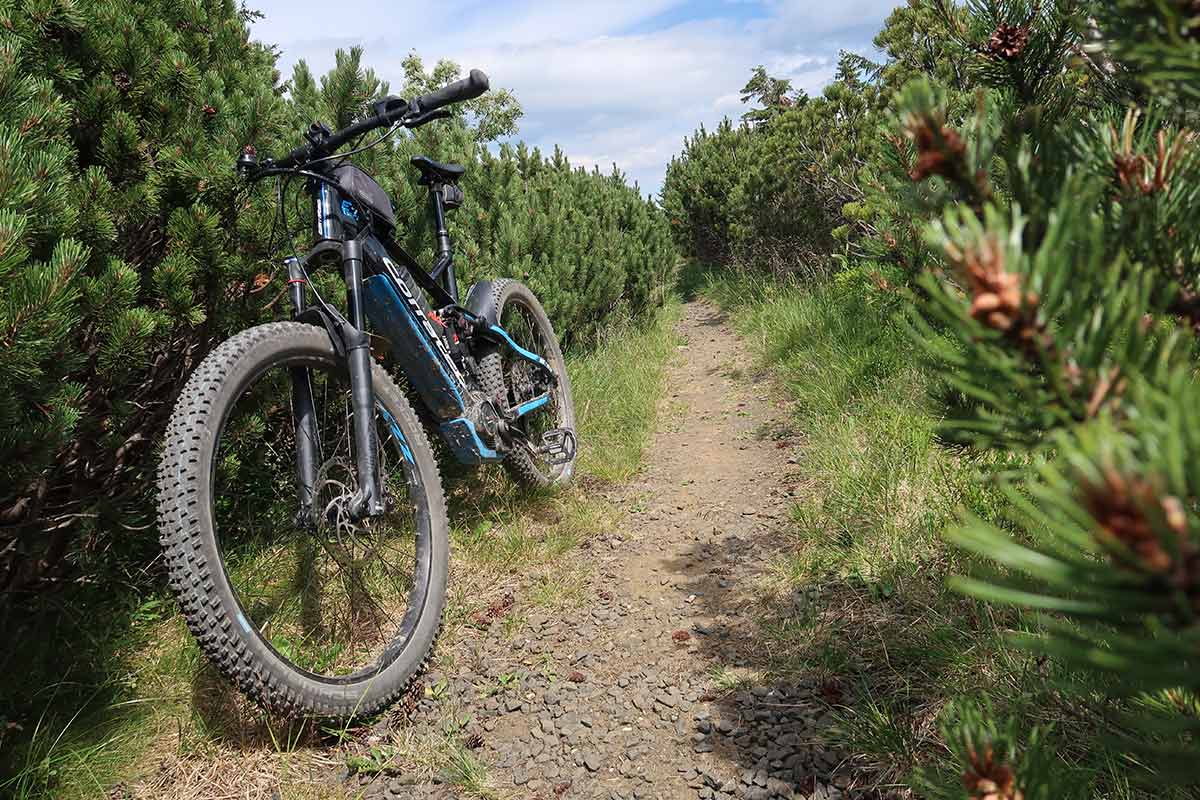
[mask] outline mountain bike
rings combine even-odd
[[[413,129],[450,115],[445,106],[480,96],[489,88],[486,75],[474,69],[467,78],[412,101],[390,96],[376,102],[366,116],[338,132],[313,122],[300,146],[276,161],[245,148],[235,167],[248,182],[275,177],[282,212],[286,181],[301,180],[312,201],[313,247],[284,261],[292,320],[261,325],[232,336],[205,358],[188,381],[172,413],[158,472],[158,523],[171,586],[204,653],[238,688],[267,708],[290,715],[335,719],[374,714],[396,700],[425,665],[441,625],[448,575],[447,515],[441,480],[426,428],[435,430],[454,459],[467,464],[501,463],[520,484],[537,487],[565,484],[573,475],[576,450],[575,419],[568,376],[552,325],[533,291],[515,280],[485,280],[474,285],[460,304],[447,213],[463,203],[463,167],[418,157],[411,160],[427,189],[437,251],[428,271],[395,242],[395,213],[386,191],[347,158],[379,143],[401,128]],[[320,268],[340,266],[345,285],[344,311],[321,296],[309,277]],[[408,388],[403,390],[375,354],[384,346]],[[384,128],[375,143],[339,154],[342,147]]]

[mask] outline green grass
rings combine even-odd
[[[981,567],[943,541],[942,532],[967,512],[998,522],[1004,505],[991,477],[997,467],[986,457],[944,444],[936,435],[941,409],[928,398],[941,395],[937,375],[922,362],[899,322],[900,298],[856,287],[850,279],[805,288],[710,272],[691,279],[697,291],[723,307],[792,400],[803,487],[792,511],[788,555],[777,560],[763,588],[759,620],[768,660],[757,666],[776,675],[805,675],[836,683],[845,692],[837,743],[873,770],[881,784],[915,785],[918,775],[960,792],[962,787],[938,730],[952,703],[991,700],[1001,715],[1018,720],[1025,731],[1036,724],[1054,724],[1055,745],[1066,767],[1080,766],[1101,777],[1114,759],[1101,739],[1111,723],[1100,710],[1061,699],[1055,681],[1081,678],[1005,645],[1008,631],[1038,629],[1035,616],[974,602],[947,589],[946,579]],[[1126,797],[1102,777],[1103,796]]]
[[[465,747],[461,743],[455,742],[449,747],[446,762],[442,769],[444,774],[449,778],[449,782],[455,785],[469,796],[484,798],[491,798],[497,795],[488,782],[488,773],[486,767]]]
[[[175,797],[203,797],[219,788],[205,782],[208,771],[242,792],[278,784],[283,797],[346,797],[313,778],[329,775],[338,759],[359,758],[366,764],[393,756],[430,773],[439,772],[468,796],[491,797],[486,772],[457,736],[440,731],[401,730],[386,752],[373,753],[342,736],[274,720],[246,701],[203,660],[169,595],[143,578],[116,589],[109,585],[85,586],[46,597],[40,612],[0,620],[6,642],[18,642],[0,654],[0,796],[19,798],[92,798],[123,784],[154,793],[161,772],[192,776],[187,786],[171,786]],[[680,307],[674,300],[650,318],[615,327],[590,352],[568,358],[579,428],[580,458],[578,486],[565,491],[532,493],[517,490],[499,468],[446,471],[453,551],[446,627],[439,649],[442,666],[452,666],[455,637],[472,615],[508,593],[516,604],[507,619],[519,620],[533,608],[562,608],[582,602],[586,576],[569,559],[579,543],[612,530],[617,515],[594,490],[610,482],[627,480],[637,471],[654,426],[667,362],[675,350],[674,326]]]
[[[661,312],[659,323],[634,335],[625,330],[610,332],[597,349],[585,356],[574,360],[569,366],[580,431],[580,467],[584,473],[609,481],[626,481],[633,475],[641,463],[641,454],[653,431],[653,423],[661,391],[664,367],[678,343],[673,324],[679,317],[679,304],[671,301]]]

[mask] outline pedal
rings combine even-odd
[[[568,463],[574,459],[577,447],[577,440],[574,432],[568,428],[557,428],[545,431],[542,435],[542,443],[539,447],[533,448],[533,452],[545,458],[548,463],[556,465]]]

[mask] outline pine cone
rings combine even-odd
[[[1021,275],[1007,271],[1001,244],[993,237],[988,237],[975,247],[964,251],[950,252],[951,257],[959,271],[966,276],[972,297],[970,316],[985,325],[1004,334],[1018,345],[1026,356],[1032,360],[1053,347],[1053,342],[1037,318],[1039,298],[1035,292],[1023,292]]]
[[[393,712],[399,718],[407,719],[411,717],[415,711],[420,700],[424,695],[425,685],[422,680],[415,681],[407,688],[394,708]]]
[[[1195,142],[1195,134],[1184,132],[1175,137],[1174,142],[1168,147],[1167,132],[1160,130],[1156,137],[1156,149],[1152,157],[1134,152],[1128,146],[1114,154],[1114,166],[1116,181],[1124,192],[1132,194],[1139,191],[1146,196],[1167,191],[1176,172],[1184,161],[1186,151]],[[1126,133],[1119,134],[1112,128],[1109,133],[1115,143]],[[1127,117],[1126,130],[1136,123],[1137,115]]]
[[[1146,169],[1150,161],[1144,155],[1136,154],[1123,154],[1119,153],[1114,156],[1114,166],[1117,182],[1127,193],[1139,189],[1144,195],[1153,193],[1153,188],[1145,178]]]
[[[1139,478],[1128,479],[1114,470],[1105,473],[1104,484],[1087,486],[1084,490],[1084,505],[1100,527],[1103,536],[1121,543],[1136,555],[1146,570],[1158,574],[1164,574],[1172,570],[1173,559],[1154,529],[1147,512],[1158,505],[1170,526],[1179,536],[1186,532],[1186,517],[1178,500],[1172,497],[1159,500],[1157,491],[1151,483]]]
[[[1001,23],[990,36],[986,50],[989,54],[1009,61],[1019,58],[1029,43],[1030,35],[1030,30],[1027,25],[1015,26]]]
[[[1008,765],[996,762],[992,749],[988,748],[981,759],[973,749],[969,753],[970,767],[964,772],[962,780],[971,800],[1023,800],[1023,794],[1016,785],[1013,770]]]
[[[118,71],[113,74],[113,83],[122,93],[126,93],[132,88],[132,80],[126,71]]]
[[[514,596],[510,593],[492,602],[488,608],[476,612],[471,618],[473,623],[481,629],[485,629],[494,621],[507,615],[514,605]]]
[[[953,178],[957,173],[957,161],[965,153],[966,145],[956,131],[944,125],[936,132],[926,119],[909,126],[909,135],[915,142],[918,157],[916,165],[910,173],[911,180],[919,182],[932,175],[938,175],[948,179]]]
[[[1141,564],[1136,565],[1122,564],[1127,569],[1139,568],[1166,582],[1172,590],[1189,599],[1193,614],[1200,614],[1200,550],[1190,535],[1188,517],[1184,503],[1175,496],[1162,494],[1152,482],[1138,478],[1127,478],[1112,470],[1105,472],[1103,486],[1085,486],[1083,500],[1086,508],[1100,526],[1099,537],[1119,541],[1135,555]],[[1177,620],[1183,625],[1192,625],[1195,617],[1185,614]],[[1155,531],[1156,524],[1170,533],[1167,537]]]

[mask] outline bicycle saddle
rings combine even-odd
[[[422,181],[433,183],[454,183],[465,174],[466,168],[461,165],[437,162],[432,160],[425,156],[416,156],[411,159],[411,163],[422,173]]]

